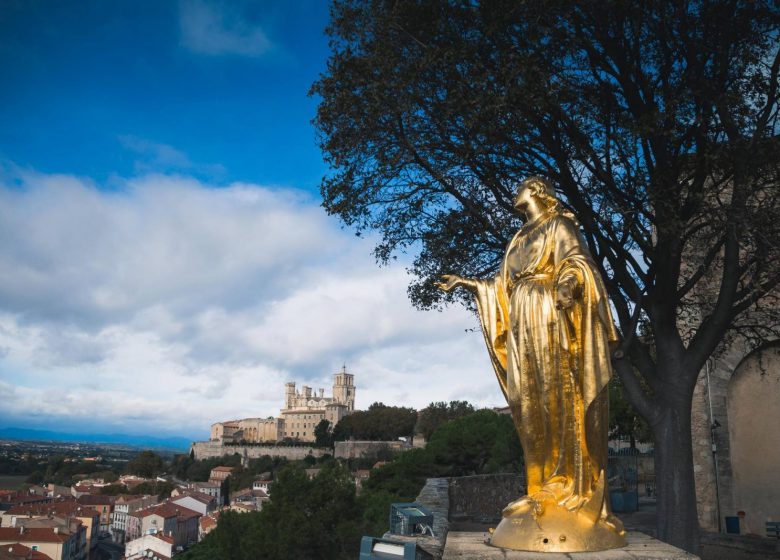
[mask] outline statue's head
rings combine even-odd
[[[514,208],[524,214],[530,203],[535,203],[540,205],[544,208],[548,208],[552,206],[557,202],[554,189],[552,185],[547,179],[537,176],[532,176],[522,181],[519,185],[517,189],[513,204]]]

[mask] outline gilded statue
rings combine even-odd
[[[474,279],[445,274],[438,286],[447,292],[461,286],[474,294],[484,339],[503,394],[507,399],[524,453],[528,494],[507,505],[489,544],[509,549],[558,552],[597,551],[625,546],[623,524],[611,513],[606,485],[608,415],[608,382],[612,374],[610,355],[617,337],[604,285],[573,215],[562,208],[549,181],[533,176],[519,184],[513,207],[525,217],[524,224],[508,244],[497,276],[487,279]]]

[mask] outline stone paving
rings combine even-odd
[[[627,536],[628,546],[618,549],[594,552],[564,553],[514,551],[492,547],[485,543],[489,533],[451,531],[448,536],[442,560],[698,560],[698,556],[691,554],[639,532],[629,532]]]

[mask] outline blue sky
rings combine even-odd
[[[0,326],[0,425],[51,430],[206,437],[211,422],[278,414],[286,380],[331,390],[332,376],[344,363],[356,377],[358,408],[376,401],[424,408],[430,401],[464,399],[485,407],[503,403],[479,333],[473,330],[475,318],[459,307],[439,312],[418,312],[407,302],[405,256],[388,268],[378,268],[371,255],[374,239],[357,238],[321,209],[318,184],[326,170],[310,123],[317,105],[306,93],[325,66],[327,9],[325,2],[217,2],[212,0],[67,2],[3,1],[0,10]]]
[[[145,159],[174,171],[186,171],[222,184],[237,179],[314,190],[325,169],[310,122],[315,112],[316,100],[307,97],[307,90],[325,66],[328,44],[323,32],[329,14],[326,1],[275,2],[129,1],[58,2],[27,0],[5,0],[0,7],[0,65],[4,82],[0,92],[0,157],[45,172],[65,172],[89,176],[102,182],[116,174],[125,176],[138,171]]]

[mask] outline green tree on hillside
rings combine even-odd
[[[157,495],[160,500],[170,497],[172,491],[176,488],[175,484],[169,482],[154,480],[156,481],[146,482],[133,487],[132,493],[153,495]]]
[[[201,543],[184,553],[181,560],[287,560],[291,558],[302,558],[314,560],[351,560],[356,557],[360,540],[366,526],[356,497],[354,481],[348,471],[338,464],[329,464],[311,481],[301,466],[289,465],[279,471],[270,500],[259,513],[239,514],[225,512],[220,516],[217,528]]]
[[[315,445],[318,447],[333,447],[333,426],[328,420],[322,419],[315,428],[314,435],[315,433]]]
[[[149,450],[145,450],[138,454],[133,460],[129,461],[126,467],[126,472],[145,478],[153,478],[164,471],[164,463],[162,458],[156,453]]]
[[[438,465],[440,474],[448,476],[461,476],[486,473],[509,472],[521,473],[522,461],[522,449],[511,416],[503,414],[498,414],[490,410],[480,410],[470,415],[454,420],[443,425],[431,436],[426,449],[434,463]]]
[[[417,418],[417,413],[413,408],[389,406],[379,403],[374,403],[365,411],[356,411],[340,420],[333,430],[333,437],[335,441],[341,441],[353,438],[357,440],[386,441],[393,441],[400,437],[407,437],[412,436]]]
[[[432,402],[425,408],[418,412],[418,419],[415,428],[415,434],[422,434],[427,440],[435,430],[447,422],[474,412],[474,407],[466,401],[450,401],[449,403],[443,402]]]
[[[110,484],[99,489],[98,492],[100,495],[104,495],[115,496],[122,494],[130,494],[128,487],[123,484]]]

